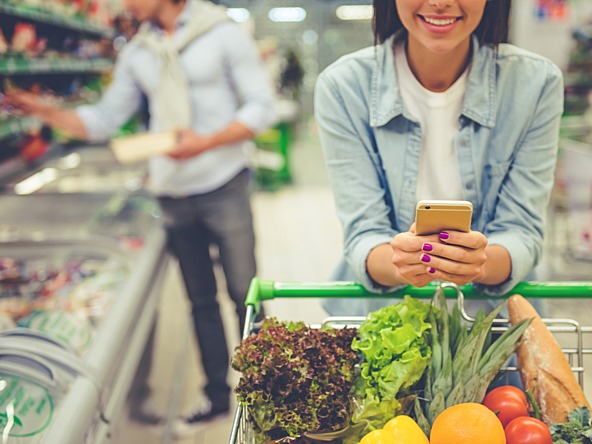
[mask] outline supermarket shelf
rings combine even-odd
[[[12,117],[5,120],[0,120],[0,139],[7,137],[14,134],[18,134],[38,128],[42,124],[38,119],[30,117]]]
[[[18,116],[16,117],[12,117],[5,119],[0,119],[0,140],[9,136],[38,129],[43,123],[37,118],[26,116]],[[64,109],[73,109],[79,106],[93,103],[97,100],[90,101],[82,100],[75,100],[77,101],[63,102],[60,106]]]
[[[69,59],[68,58],[60,59],[55,58],[49,59],[29,59],[21,57],[7,57],[0,60],[0,75],[12,75],[16,74],[21,75],[46,74],[80,72],[101,72],[111,70],[115,63],[110,59],[95,59],[91,60]]]
[[[62,150],[61,146],[55,143],[52,143],[45,154],[41,158],[31,162],[27,162],[17,155],[11,158],[3,160],[0,164],[0,189],[12,180],[14,180],[23,175],[26,171],[30,171],[43,160],[49,159],[59,154]],[[1,142],[0,143],[0,149],[2,149]]]
[[[11,117],[7,119],[0,119],[0,139],[13,135],[34,130],[40,127],[43,123],[38,119],[33,117],[23,116],[19,116],[15,117]],[[76,100],[78,101],[64,102],[60,105],[63,109],[73,109],[79,106],[88,104],[93,102],[82,100]]]
[[[27,166],[24,162],[20,157],[14,157],[0,162],[0,187],[6,181],[25,170]]]
[[[9,3],[5,0],[0,0],[0,13],[23,19],[31,20],[40,23],[48,24],[89,34],[104,37],[113,37],[113,30],[109,27],[102,26],[84,19],[83,18],[59,16],[54,13],[40,9]]]

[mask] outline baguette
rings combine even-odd
[[[507,304],[511,324],[515,324],[524,319],[533,318],[533,320],[523,335],[521,344],[517,350],[518,366],[525,390],[531,390],[542,412],[542,420],[548,425],[568,422],[568,414],[577,407],[590,406],[572,371],[571,367],[559,345],[553,335],[547,328],[534,308],[526,299],[519,295],[513,295],[508,300]]]

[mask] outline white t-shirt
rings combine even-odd
[[[460,126],[459,120],[467,81],[468,68],[452,86],[443,92],[434,92],[427,89],[419,82],[410,69],[407,59],[404,44],[395,45],[395,66],[402,98],[406,108],[409,112],[420,124],[423,135],[420,155],[418,180],[416,194],[416,200],[429,199],[436,199],[459,200],[463,199],[463,194],[458,162],[454,140]]]

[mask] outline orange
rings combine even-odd
[[[496,414],[483,405],[475,403],[464,403],[447,408],[437,417],[432,426],[430,437],[430,444],[506,444],[506,440],[504,430],[502,425]]]

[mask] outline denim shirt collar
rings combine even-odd
[[[467,88],[461,114],[470,119],[486,127],[494,127],[496,117],[495,56],[495,50],[487,46],[480,46],[477,37],[472,36],[472,46],[473,54],[471,66],[467,81]],[[397,116],[403,114],[407,119],[412,120],[407,114],[401,96],[396,74],[393,51],[393,42],[395,37],[391,36],[382,44],[376,47],[376,62],[373,68],[371,90],[370,117],[370,123],[372,127],[381,127]]]

